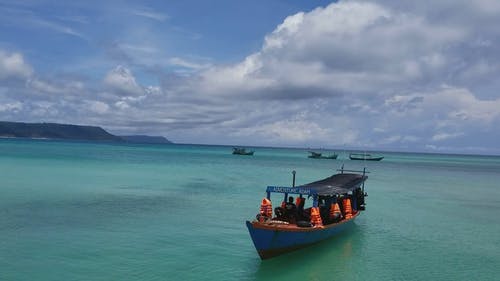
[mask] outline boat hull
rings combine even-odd
[[[254,151],[250,151],[252,152],[234,152],[231,154],[238,155],[243,155],[252,156],[254,153]]]
[[[380,161],[385,157],[374,157],[370,158],[356,157],[352,157],[351,155],[350,159],[353,160],[371,161]]]
[[[308,156],[308,158],[317,159],[337,159],[338,155],[322,156],[315,156],[312,155]]]
[[[358,212],[352,219],[342,221],[331,225],[327,225],[323,227],[285,227],[278,225],[276,226],[268,225],[254,221],[254,222],[247,221],[246,224],[256,249],[261,259],[267,259],[314,244],[334,236],[352,225],[354,220],[359,214]]]

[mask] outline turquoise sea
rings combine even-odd
[[[129,145],[57,141],[1,139],[0,144],[0,280],[307,280],[500,280],[500,157],[396,153],[383,152],[385,159],[380,162],[345,161],[346,155],[342,153],[338,160],[308,159],[306,150],[295,149],[257,148],[254,156],[232,156],[230,147],[189,145]],[[367,182],[367,210],[356,221],[355,225],[337,237],[308,248],[265,261],[259,259],[245,226],[245,220],[254,218],[267,185],[291,185],[291,170],[297,170],[297,184],[304,184],[330,175],[343,164],[348,169],[362,169],[365,164],[370,172]]]

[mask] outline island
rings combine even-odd
[[[97,126],[92,126],[52,123],[30,123],[16,122],[0,121],[0,137],[5,138],[20,138],[43,139],[77,140],[98,141],[124,142],[135,143],[166,144],[172,143],[167,139],[161,136],[131,135],[133,136],[119,136],[111,134],[102,128]]]

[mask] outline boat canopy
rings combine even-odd
[[[368,176],[362,174],[348,173],[343,173],[339,174],[336,174],[324,179],[299,186],[293,187],[268,186],[266,192],[269,193],[285,193],[307,195],[332,196],[341,194],[345,194],[360,187],[368,177]]]

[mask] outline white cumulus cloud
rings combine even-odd
[[[17,78],[18,79],[25,79],[29,77],[33,72],[32,67],[27,63],[26,63],[22,54],[16,52],[10,53],[0,50],[0,80],[7,79]]]
[[[103,102],[99,101],[88,101],[86,102],[89,108],[89,110],[95,113],[102,114],[107,113],[110,107],[109,106],[109,105]]]
[[[21,102],[15,101],[16,102],[6,103],[0,104],[0,112],[17,112],[23,109],[23,105]]]
[[[120,65],[115,68],[107,73],[104,79],[104,84],[116,93],[120,95],[128,95],[132,96],[139,95],[143,94],[144,92],[143,88],[137,83],[135,78],[130,69]]]
[[[500,28],[499,6],[495,0],[418,1],[408,2],[392,0],[357,1],[340,1],[309,11],[302,11],[286,17],[262,38],[262,45],[238,60],[224,64],[200,58],[196,54],[178,57],[168,55],[155,45],[134,40],[123,40],[137,44],[124,44],[114,49],[116,57],[123,58],[127,67],[119,66],[108,72],[94,93],[88,90],[96,87],[81,85],[86,94],[86,111],[80,111],[81,99],[65,96],[59,100],[50,100],[50,112],[70,116],[77,111],[85,119],[85,113],[95,113],[92,120],[123,130],[162,130],[188,142],[219,143],[244,142],[249,144],[317,146],[335,146],[342,145],[391,149],[436,150],[488,147],[495,149],[498,145],[489,140],[500,139],[497,128],[500,122],[500,98],[498,94],[500,69]],[[29,80],[28,89],[46,93],[62,93],[73,88],[64,83],[35,75],[20,53],[0,52],[0,78],[13,77]],[[152,73],[159,76],[160,86],[141,85],[140,81]],[[162,16],[145,9],[135,15],[162,21]],[[18,94],[28,90],[0,90],[11,101]],[[29,104],[24,102],[19,114],[31,115]],[[174,71],[180,67],[185,69],[182,73]]]

